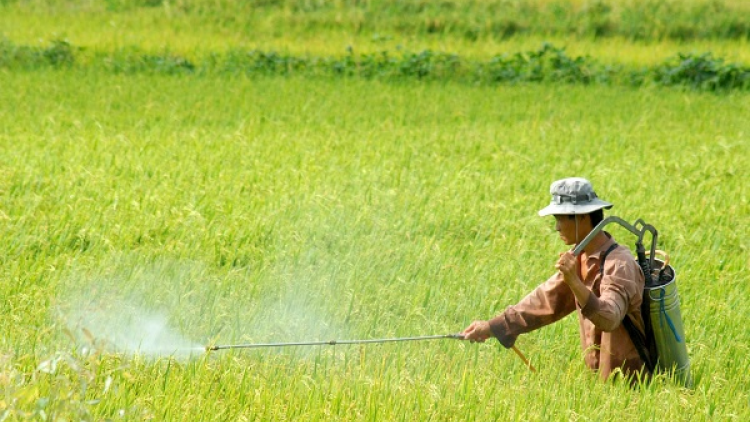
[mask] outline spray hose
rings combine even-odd
[[[660,301],[659,310],[659,322],[662,327],[665,319],[677,342],[681,344],[682,339],[677,330],[671,318],[666,310],[665,303],[665,289],[660,289],[659,303]]]
[[[279,347],[302,346],[342,345],[369,344],[431,340],[446,339],[465,340],[464,334],[457,333],[456,334],[434,335],[392,338],[372,339],[342,340],[317,341],[297,342],[267,343],[238,344],[218,345],[210,345],[205,348],[207,352],[214,351],[232,349],[244,349],[267,348]],[[536,372],[536,370],[522,353],[516,346],[511,346],[514,351],[524,363],[532,372]]]

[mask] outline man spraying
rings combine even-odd
[[[555,265],[557,272],[520,301],[491,320],[472,322],[462,333],[465,339],[480,342],[494,336],[505,348],[511,348],[520,334],[527,333],[557,321],[575,311],[578,315],[581,345],[584,352],[586,365],[605,379],[618,369],[626,375],[636,375],[645,368],[636,348],[622,322],[628,316],[639,331],[644,332],[644,323],[640,313],[644,284],[644,275],[628,248],[618,245],[609,233],[601,231],[587,244],[580,255],[575,256],[571,250],[561,253]],[[565,245],[575,245],[582,241],[603,218],[603,209],[610,209],[612,204],[599,199],[588,180],[574,177],[553,182],[550,189],[552,197],[551,203],[539,212],[540,216],[553,215],[556,221],[555,228]],[[599,267],[605,255],[604,268]]]

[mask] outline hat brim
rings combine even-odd
[[[600,209],[609,209],[613,207],[613,204],[601,200],[596,198],[591,201],[575,204],[569,202],[561,203],[563,204],[552,203],[538,212],[539,216],[558,215],[571,215],[588,214]]]

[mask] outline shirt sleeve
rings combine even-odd
[[[565,283],[562,276],[559,272],[535,289],[515,305],[508,307],[503,313],[489,321],[492,333],[504,347],[509,348],[513,346],[518,335],[529,332],[555,322],[576,310],[575,298],[569,287]]]
[[[643,277],[637,264],[617,257],[607,258],[605,262],[605,267],[600,283],[600,293],[599,297],[593,294],[589,295],[588,301],[582,305],[581,312],[583,316],[591,321],[595,326],[603,331],[608,332],[615,330],[621,323],[624,318],[628,313],[632,299],[640,296],[639,292],[643,286]]]

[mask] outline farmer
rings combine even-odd
[[[462,333],[466,340],[481,342],[493,336],[506,348],[512,347],[520,334],[527,333],[557,321],[576,310],[579,322],[580,339],[586,365],[603,379],[620,371],[626,375],[634,375],[644,367],[637,350],[622,322],[627,315],[642,333],[644,325],[640,310],[644,280],[642,271],[627,247],[617,246],[610,233],[601,230],[576,258],[570,250],[560,253],[555,267],[558,271],[514,306],[510,306],[493,320],[472,322]],[[565,245],[578,245],[603,218],[603,209],[610,209],[613,205],[598,198],[589,180],[574,177],[556,181],[551,186],[552,202],[539,212],[540,216],[553,215],[556,221],[555,228]],[[601,256],[608,251],[603,272],[600,271]]]

